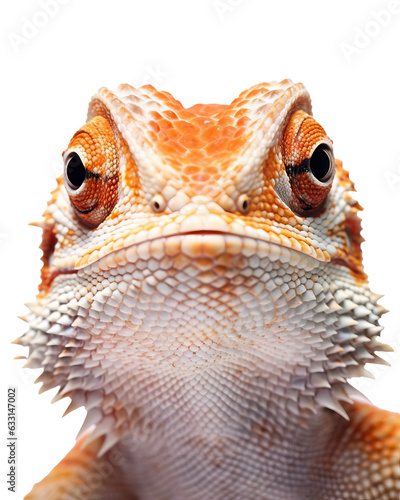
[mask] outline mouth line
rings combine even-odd
[[[281,243],[249,235],[232,232],[209,229],[201,229],[199,230],[187,231],[179,233],[173,233],[164,235],[160,235],[155,237],[133,242],[127,246],[115,250],[111,249],[108,253],[89,262],[79,263],[79,258],[75,268],[54,269],[51,273],[50,277],[51,283],[58,275],[69,274],[74,274],[81,270],[89,267],[96,262],[103,259],[109,255],[115,254],[122,251],[128,251],[129,248],[136,247],[144,243],[150,244],[155,241],[160,240],[167,240],[171,238],[193,236],[220,236],[237,238],[241,240],[251,240],[257,244],[262,244],[269,245],[273,248],[284,249],[292,254],[300,256],[306,259],[310,259],[315,262],[328,263],[328,259],[319,258],[315,255],[311,255],[308,253]],[[266,247],[265,251],[267,255],[277,255]],[[275,258],[274,260],[282,259],[284,263],[288,260],[283,260],[283,251],[280,256]],[[243,253],[243,248],[237,253]]]
[[[260,236],[238,232],[227,231],[215,229],[199,229],[154,236],[154,237],[139,239],[131,242],[125,246],[115,249],[111,248],[108,252],[101,256],[97,256],[90,260],[90,256],[85,259],[85,255],[75,263],[76,270],[83,269],[98,261],[103,259],[109,255],[115,254],[122,251],[129,251],[130,248],[136,248],[143,244],[151,244],[157,241],[163,240],[165,241],[174,238],[180,238],[184,239],[191,236],[206,237],[216,237],[221,236],[228,242],[228,238],[232,238],[231,243],[235,246],[233,239],[239,240],[243,243],[240,249],[233,248],[221,250],[221,253],[225,252],[229,253],[234,252],[235,255],[242,253],[246,256],[249,249],[245,242],[248,241],[255,243],[254,253],[263,253],[276,256],[273,260],[278,260],[276,248],[280,250],[282,262],[288,262],[287,258],[288,252],[293,255],[297,255],[306,259],[310,259],[315,262],[328,262],[330,258],[329,254],[318,249],[320,256],[310,244],[310,252],[296,248],[292,245],[290,246],[283,241],[274,241],[274,236],[269,236],[267,232],[264,238]],[[276,239],[280,237],[277,234],[273,233],[276,237]],[[194,255],[188,254],[189,257],[195,257]],[[186,253],[182,248],[181,253]]]

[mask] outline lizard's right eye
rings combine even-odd
[[[65,179],[69,187],[73,190],[78,190],[85,181],[86,173],[86,169],[79,155],[76,152],[72,152],[67,158],[65,166]]]
[[[79,221],[92,228],[96,227],[110,215],[118,199],[119,187],[119,158],[117,141],[112,126],[105,117],[96,116],[86,124],[73,136],[68,148],[64,153],[64,184],[76,217]]]

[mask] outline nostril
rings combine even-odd
[[[237,207],[240,212],[244,214],[248,213],[250,209],[250,199],[248,195],[244,194],[243,194],[239,196],[237,204]]]
[[[156,194],[151,200],[150,205],[154,212],[158,213],[164,211],[166,207],[166,201],[162,195],[160,194]]]

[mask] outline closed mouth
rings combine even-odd
[[[263,234],[264,238],[258,238],[239,233],[214,230],[201,229],[155,236],[153,238],[139,235],[136,241],[125,242],[125,246],[118,248],[111,248],[101,251],[95,250],[84,255],[76,263],[76,270],[83,269],[96,264],[92,271],[106,270],[122,266],[129,263],[133,264],[141,260],[147,260],[153,257],[160,261],[164,256],[172,258],[182,255],[190,259],[204,258],[213,259],[223,255],[250,257],[256,255],[261,258],[268,258],[272,261],[279,261],[283,263],[289,263],[294,267],[313,269],[320,261],[325,262],[329,260],[323,252],[319,257],[314,250],[314,255],[288,245],[268,240],[268,233]]]

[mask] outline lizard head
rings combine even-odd
[[[44,214],[42,279],[37,298],[26,318],[31,328],[19,341],[30,348],[28,366],[43,368],[43,390],[60,386],[58,398],[70,395],[73,407],[84,405],[89,409],[87,425],[107,421],[102,430],[113,428],[110,440],[117,439],[138,407],[146,411],[146,383],[163,387],[161,380],[205,379],[217,371],[232,380],[238,377],[251,387],[262,378],[262,393],[285,395],[283,407],[290,412],[313,411],[322,406],[346,414],[338,401],[351,401],[350,377],[364,375],[364,363],[380,361],[374,351],[387,349],[377,341],[382,308],[376,304],[377,297],[370,292],[362,263],[359,206],[350,194],[354,187],[340,161],[334,158],[333,146],[323,127],[312,117],[310,99],[303,85],[286,81],[258,85],[240,94],[230,105],[197,105],[186,109],[169,94],[147,86],[137,89],[124,84],[114,93],[102,87],[90,103],[87,123],[75,133],[63,155],[65,168]]]

